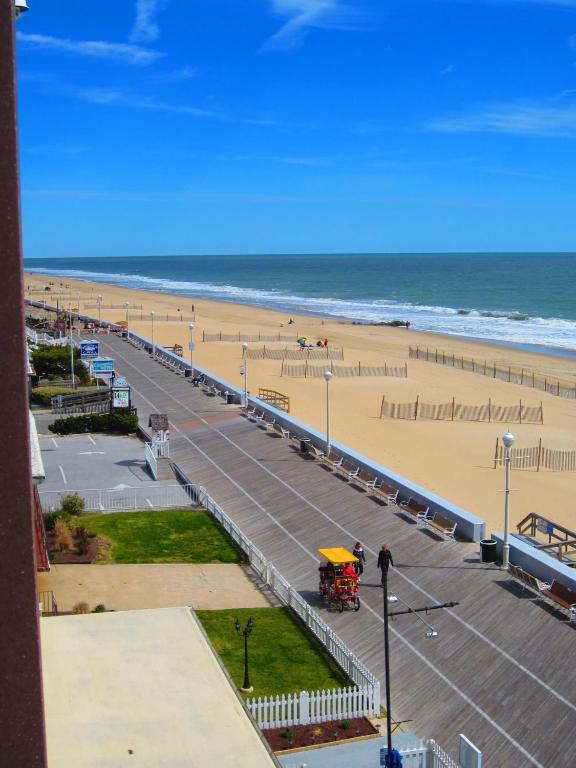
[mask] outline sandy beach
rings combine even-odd
[[[288,325],[289,315],[264,308],[127,289],[114,286],[26,273],[25,288],[43,289],[52,282],[50,297],[53,305],[62,289],[61,307],[78,307],[80,312],[97,316],[97,310],[83,307],[102,295],[102,319],[117,322],[125,319],[125,309],[105,309],[106,304],[141,306],[145,320],[130,320],[129,329],[151,338],[150,311],[155,311],[154,342],[167,346],[180,344],[188,357],[189,319],[194,316],[194,363],[242,388],[242,351],[240,343],[202,342],[203,333],[284,334],[295,340],[287,345],[296,349],[296,339],[304,334],[312,344],[327,337],[330,346],[344,348],[344,359],[339,365],[407,366],[408,378],[376,376],[333,379],[331,385],[331,437],[488,521],[488,530],[502,531],[504,470],[492,468],[496,439],[508,429],[517,437],[516,447],[528,448],[541,443],[550,449],[576,450],[576,400],[558,397],[528,387],[408,357],[408,345],[426,347],[502,365],[511,366],[576,383],[576,360],[539,354],[408,329],[359,325],[330,319],[293,315],[294,324]],[[513,526],[532,511],[574,530],[576,518],[571,502],[576,492],[576,472],[513,470],[511,513]],[[424,403],[459,403],[470,405],[492,404],[535,406],[543,404],[544,424],[515,424],[475,422],[380,419],[380,408],[383,395],[389,402],[408,403],[418,397]],[[325,431],[325,382],[321,379],[281,377],[281,360],[250,360],[249,365],[249,390],[257,396],[259,387],[273,389],[289,396],[293,416],[320,431]],[[184,321],[163,322],[161,313],[184,317]],[[38,292],[28,298],[43,300]],[[130,314],[140,314],[140,309],[129,309]]]

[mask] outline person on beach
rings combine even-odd
[[[358,562],[354,563],[354,566],[358,577],[362,576],[364,569],[364,565],[366,561],[365,554],[362,546],[360,542],[356,542],[353,552],[354,556],[357,558]]]
[[[394,566],[392,554],[389,548],[386,544],[383,544],[379,553],[378,560],[378,566],[381,571],[381,578],[382,584],[384,584],[385,574],[387,574],[390,565]]]
[[[328,339],[326,338],[324,338],[324,341],[323,346],[327,348],[328,346]]]

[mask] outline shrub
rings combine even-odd
[[[52,398],[61,395],[69,395],[74,392],[69,388],[55,386],[53,387],[38,387],[32,390],[31,395],[31,402],[39,405],[50,406]]]
[[[106,608],[104,604],[99,604],[95,606],[95,607],[92,611],[92,613],[99,613],[106,612],[107,609]]]
[[[90,608],[87,602],[81,601],[74,605],[72,611],[73,614],[86,614],[90,613]]]
[[[55,524],[55,529],[54,527],[56,543],[59,550],[63,552],[68,551],[72,548],[72,538],[70,530],[66,522],[62,519],[58,519]]]
[[[52,512],[46,513],[43,516],[45,528],[46,531],[49,532],[53,531],[58,520],[63,520],[68,526],[70,523],[70,515],[60,509]]]
[[[341,721],[340,726],[341,729],[346,730],[350,729],[352,724],[351,725],[351,721],[347,719]]]
[[[138,427],[138,419],[136,414],[115,412],[111,414],[89,414],[57,419],[47,427],[53,433],[62,435],[89,432],[109,432],[121,434],[127,434],[134,433]]]
[[[79,554],[86,555],[88,551],[89,545],[89,539],[88,532],[86,528],[82,526],[75,529],[75,533],[78,549]]]
[[[287,738],[290,742],[293,738],[293,733],[292,729],[288,728],[287,728],[279,735],[283,738]]]
[[[51,379],[66,378],[70,377],[70,350],[68,346],[48,346],[42,345],[32,352],[32,361],[38,377]],[[73,353],[74,361],[74,372],[80,384],[86,384],[89,380],[89,374],[88,370],[79,357],[79,352],[75,349]]]
[[[77,494],[68,494],[61,498],[61,510],[66,514],[73,516],[77,516],[81,515],[85,507],[85,503],[83,498]]]

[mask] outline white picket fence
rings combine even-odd
[[[298,693],[273,697],[263,697],[248,699],[246,703],[258,725],[262,729],[322,723],[334,720],[342,720],[372,715],[373,709],[373,692],[371,688],[354,688],[350,687],[325,691],[302,691]]]

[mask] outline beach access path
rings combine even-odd
[[[167,413],[171,424],[171,457],[194,483],[202,484],[226,512],[294,587],[313,605],[371,671],[384,681],[382,593],[375,559],[381,542],[390,544],[396,567],[390,570],[390,590],[414,608],[456,600],[460,606],[433,612],[428,618],[438,632],[437,638],[427,639],[424,626],[413,616],[402,616],[391,622],[392,712],[395,721],[409,721],[407,728],[423,737],[431,737],[455,755],[459,732],[463,733],[482,750],[486,764],[497,767],[526,766],[572,766],[574,762],[573,730],[576,723],[576,635],[564,616],[530,598],[498,568],[480,562],[477,544],[444,542],[419,529],[394,506],[384,506],[313,461],[303,459],[286,440],[275,437],[242,416],[237,406],[228,406],[155,362],[146,354],[114,336],[99,337],[104,351],[116,360],[116,370],[128,379],[142,425],[146,425],[151,412]],[[330,614],[317,598],[317,547],[352,546],[357,539],[364,544],[368,562],[360,590],[363,605],[358,613]]]

